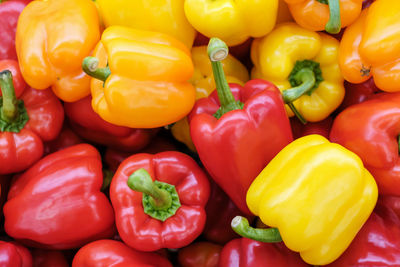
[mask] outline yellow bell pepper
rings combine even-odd
[[[91,53],[100,38],[99,19],[95,4],[90,0],[44,0],[30,2],[20,15],[16,35],[16,49],[22,74],[26,82],[35,89],[46,89],[50,87],[59,98],[67,102],[76,101],[90,94],[90,78],[82,72],[81,63],[84,58]]]
[[[272,82],[282,91],[283,97],[287,106],[287,111],[289,116],[296,115],[304,124],[306,121],[315,122],[325,119],[339,106],[344,97],[345,90],[343,84],[344,80],[340,71],[338,58],[339,42],[334,38],[326,34],[314,32],[303,28],[293,23],[284,23],[276,27],[273,31],[263,38],[254,40],[251,50],[251,58],[255,66],[252,72],[252,78],[263,78]]]
[[[102,18],[106,27],[116,25],[129,27],[137,29],[160,32],[167,34],[174,37],[182,42],[190,49],[194,40],[196,32],[185,17],[183,6],[185,0],[96,0]]]
[[[289,249],[299,252],[304,261],[313,265],[327,265],[336,259],[344,252],[372,212],[377,200],[378,194],[376,182],[370,173],[365,169],[361,160],[356,154],[335,143],[331,143],[325,138],[319,135],[308,135],[294,141],[285,147],[264,169],[253,182],[248,190],[246,199],[248,207],[255,215],[259,216],[263,223],[274,228],[266,229],[250,229],[258,231],[258,235],[279,230],[280,235],[285,244]],[[237,218],[231,223],[234,228],[243,224],[243,218]],[[255,232],[246,231],[251,234]]]
[[[145,31],[119,26],[110,26],[103,32],[101,40],[94,50],[93,57],[86,58],[83,63],[83,68],[86,73],[93,77],[91,84],[93,110],[105,120],[114,124],[134,128],[154,128],[168,125],[181,119],[188,114],[194,105],[195,97],[195,89],[188,81],[193,74],[193,65],[189,51],[184,44],[174,38],[162,33]]]
[[[207,46],[198,46],[192,48],[191,52],[194,66],[194,73],[190,81],[196,89],[196,100],[202,98],[207,97],[216,87],[211,65],[207,51]],[[234,83],[242,85],[249,80],[249,74],[245,66],[241,62],[231,55],[229,55],[222,61],[223,68],[225,72],[228,83]],[[186,117],[172,125],[171,131],[174,138],[183,143],[192,151],[197,152],[191,139],[188,121]]]
[[[238,45],[244,42],[250,37],[262,37],[272,30],[276,22],[278,6],[278,0],[222,0],[218,1],[208,0],[185,0],[184,6],[184,10],[187,18],[197,31],[208,37],[217,37],[221,39],[230,46]]]

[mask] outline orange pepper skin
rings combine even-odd
[[[305,28],[314,31],[323,31],[329,19],[330,15],[329,10],[329,5],[321,3],[316,0],[285,0],[288,5],[289,5],[289,9],[296,23]],[[345,27],[349,25],[356,20],[360,13],[362,8],[362,4],[363,0],[340,0],[340,12],[341,28]]]
[[[187,81],[192,77],[194,69],[189,49],[182,43],[176,39],[166,34],[141,30],[120,26],[111,26],[104,31],[101,40],[94,50],[93,56],[99,59],[99,68],[109,66],[111,73],[105,82],[93,78],[91,82],[92,104],[93,110],[105,120],[113,124],[133,128],[154,128],[164,126],[180,120],[190,112],[194,104],[196,92],[194,87]]]
[[[352,83],[360,83],[365,81],[369,78],[373,76],[376,86],[380,89],[387,92],[400,92],[400,21],[399,17],[400,11],[400,1],[392,0],[380,0],[374,2],[368,9],[363,11],[362,15],[358,18],[356,22],[347,28],[342,38],[339,55],[341,71],[346,80]]]
[[[82,60],[89,55],[100,38],[99,19],[95,4],[89,0],[37,0],[28,4],[21,14],[18,23],[16,35],[16,48],[19,62],[24,80],[32,87],[36,89],[46,89],[51,86],[53,91],[60,99],[68,102],[76,101],[90,94],[90,77],[84,74],[81,67]]]

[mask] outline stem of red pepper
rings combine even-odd
[[[110,76],[111,72],[108,66],[104,68],[98,68],[99,62],[98,58],[94,57],[87,57],[83,60],[82,67],[83,71],[90,76],[97,79],[101,80],[101,81],[105,82],[108,77]]]
[[[340,1],[338,0],[328,0],[329,9],[330,11],[330,15],[329,20],[325,26],[325,29],[328,33],[335,34],[339,33],[341,29],[341,25],[340,8]]]
[[[2,119],[6,121],[7,122],[12,122],[17,115],[17,101],[13,84],[12,73],[8,70],[6,70],[0,73],[0,86],[2,94],[2,104],[1,115]]]
[[[143,198],[142,200],[145,213],[154,218],[159,220],[164,221],[175,214],[178,209],[181,205],[179,199],[179,197],[176,191],[175,186],[165,183],[157,181],[153,181],[151,177],[148,172],[144,169],[139,169],[129,176],[127,183],[130,188],[135,191],[143,193]]]
[[[242,109],[244,104],[239,101],[236,101],[231,91],[225,76],[222,64],[220,61],[224,60],[228,55],[228,46],[221,40],[217,38],[211,38],[209,42],[207,51],[210,59],[219,100],[220,102],[220,107],[218,111],[213,115],[218,119],[224,114],[228,112],[233,110]]]
[[[249,226],[249,224],[248,220],[244,217],[240,216],[237,216],[232,220],[231,225],[232,229],[238,234],[243,237],[244,237],[258,241],[263,242],[272,243],[281,242],[282,240],[278,229],[276,228],[259,229]]]
[[[114,173],[111,171],[107,169],[103,169],[103,183],[101,189],[101,191],[105,191],[109,186],[111,183]]]

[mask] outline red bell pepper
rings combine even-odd
[[[240,239],[235,239],[226,244],[221,252],[219,264],[219,267],[251,267],[255,266],[272,267],[284,266],[297,267],[310,266],[302,261],[298,253],[291,251],[282,244],[284,243],[266,243],[244,238],[238,238]]]
[[[332,267],[337,267],[360,266],[364,267],[389,266],[400,266],[400,220],[390,208],[378,204],[374,211],[353,240],[352,242],[345,252],[335,261],[327,266]]]
[[[180,248],[189,244],[200,235],[205,225],[206,215],[204,208],[208,200],[210,191],[209,183],[205,174],[192,158],[180,152],[169,151],[159,153],[154,155],[142,153],[133,155],[122,162],[112,180],[110,188],[110,197],[115,212],[117,228],[122,240],[128,245],[140,251],[153,251],[163,248]]]
[[[325,119],[321,121],[317,122],[308,122],[305,124],[301,123],[299,119],[293,116],[290,120],[291,125],[294,139],[295,139],[308,135],[312,134],[316,134],[321,135],[327,138],[329,137],[329,135],[333,121],[333,118],[330,116]]]
[[[208,242],[197,242],[191,244],[188,246],[179,250],[178,257],[178,262],[181,267],[217,267],[218,265],[220,253],[222,249],[222,246]]]
[[[342,103],[338,109],[338,111],[342,111],[349,106],[363,102],[367,100],[375,94],[379,92],[381,92],[376,86],[374,81],[372,77],[366,81],[362,83],[358,84],[353,84],[346,81],[345,81],[344,85],[346,90],[346,93],[344,99]]]
[[[83,143],[83,140],[64,123],[63,127],[56,139],[46,142],[44,142],[44,155],[48,155],[49,154],[68,147],[78,144]]]
[[[381,195],[380,197],[379,195],[378,203],[385,206],[389,208],[394,211],[400,220],[400,197],[396,196],[385,195]]]
[[[0,0],[0,60],[6,59],[10,59],[17,60],[17,58],[15,46],[15,42],[16,30],[18,19],[20,14],[27,4],[22,1],[13,1],[1,2]]]
[[[104,194],[100,192],[103,181],[102,166],[99,152],[93,147],[87,144],[79,144],[51,154],[42,159],[17,178],[10,188],[7,201],[4,207],[5,229],[8,235],[30,246],[42,248],[61,249],[67,249],[79,247],[91,241],[112,236],[114,232],[114,214],[111,204]]]
[[[171,139],[158,134],[155,138],[153,138],[150,144],[139,152],[144,153],[154,154],[166,151],[176,151],[177,147],[170,141]],[[104,160],[107,166],[111,171],[115,172],[120,164],[127,158],[133,154],[129,152],[119,151],[108,147],[104,155]]]
[[[32,265],[32,256],[28,249],[23,246],[18,244],[14,242],[10,242],[0,241],[0,266],[9,267],[31,267]]]
[[[12,73],[8,70],[4,70],[0,69],[0,84],[2,95],[0,106],[1,110],[0,115],[0,174],[7,174],[22,171],[30,166],[42,157],[43,153],[43,141],[48,141],[56,138],[62,127],[64,116],[64,112],[61,104],[57,97],[49,90],[38,91],[27,87],[17,101],[13,83]],[[11,67],[12,71],[16,65],[15,61]],[[23,81],[15,84],[24,86]],[[20,88],[17,92],[22,92]],[[7,67],[0,64],[3,68]],[[16,77],[21,75],[17,73]]]
[[[72,267],[118,267],[130,266],[135,267],[172,267],[172,264],[167,259],[162,256],[152,252],[147,252],[137,251],[125,245],[124,243],[112,240],[99,240],[86,245],[79,250],[75,256],[72,263]]]
[[[210,179],[211,191],[210,197],[208,202],[206,206],[206,210],[207,218],[205,227],[203,232],[203,236],[209,241],[224,245],[231,240],[240,236],[235,233],[230,226],[232,220],[235,216],[239,215],[244,216],[250,221],[254,220],[254,216],[245,215],[240,211],[226,194],[215,182]]]
[[[32,253],[33,259],[33,267],[69,267],[69,265],[64,255],[60,251],[35,249]]]
[[[384,194],[400,196],[400,162],[398,137],[400,133],[400,93],[389,93],[385,94],[377,94],[371,99],[356,105],[351,106],[343,111],[335,118],[330,135],[331,141],[342,145],[357,154],[362,160],[365,166],[371,173],[377,182],[379,193]]]
[[[259,173],[280,150],[292,141],[291,129],[280,92],[273,84],[263,80],[253,80],[246,83],[244,87],[235,84],[227,85],[220,60],[229,53],[225,43],[216,38],[212,38],[208,47],[217,88],[208,98],[203,98],[198,100],[189,116],[190,132],[193,141],[201,161],[204,165],[208,172],[217,183],[229,196],[240,210],[247,214],[251,214],[246,204],[246,192],[252,182]]]
[[[158,129],[134,129],[126,127],[117,126],[103,120],[98,114],[93,111],[91,104],[92,96],[88,96],[78,101],[68,103],[64,103],[65,112],[70,121],[71,128],[79,135],[83,138],[91,142],[111,147],[120,150],[130,152],[136,152],[148,145]]]

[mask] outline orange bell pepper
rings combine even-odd
[[[400,91],[400,20],[399,16],[400,12],[400,1],[394,0],[380,0],[373,3],[368,9],[363,11],[361,15],[356,22],[347,28],[342,38],[339,51],[339,62],[342,73],[345,79],[352,83],[361,83],[373,77],[376,85],[380,89],[387,92],[395,92]]]
[[[356,20],[360,13],[362,8],[362,4],[363,0],[284,0],[288,3],[290,11],[295,21],[304,28],[314,31],[320,31],[325,30],[330,33],[338,33],[342,27],[346,27]]]
[[[138,30],[121,26],[111,26],[104,31],[101,40],[94,50],[93,57],[86,58],[83,63],[83,68],[85,72],[94,77],[91,82],[92,102],[93,110],[105,120],[116,125],[134,128],[154,128],[164,126],[180,120],[188,114],[193,107],[196,93],[195,89],[188,81],[192,76],[194,68],[189,50],[184,44],[172,37],[162,33]]]
[[[30,86],[36,89],[46,89],[50,87],[59,98],[67,102],[76,101],[90,94],[90,78],[81,70],[81,63],[84,58],[89,55],[100,38],[99,21],[96,5],[91,0],[39,0],[29,3],[21,14],[18,23],[16,35],[16,49],[23,77]]]

